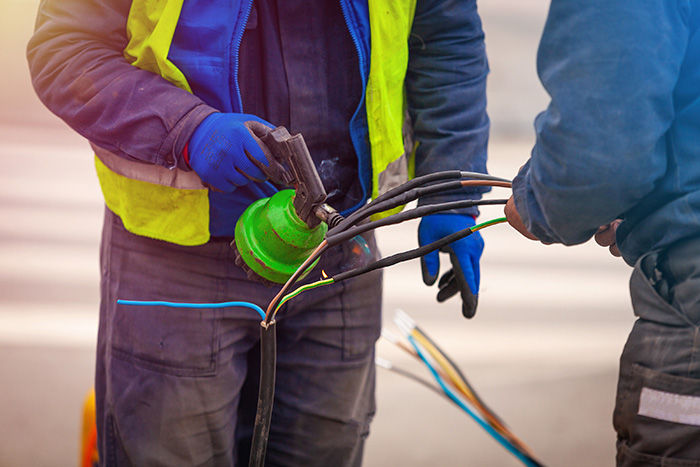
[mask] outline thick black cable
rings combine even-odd
[[[460,180],[455,180],[432,185],[413,188],[383,201],[373,202],[362,208],[362,212],[356,216],[354,214],[345,219],[351,219],[354,225],[376,213],[386,211],[404,205],[421,197],[441,192],[459,189],[463,188]],[[337,227],[328,231],[327,236],[329,237],[353,227],[348,224],[340,223]]]
[[[507,203],[508,199],[491,199],[487,200],[462,200],[426,205],[398,213],[379,220],[352,227],[344,231],[331,236],[327,236],[326,240],[329,246],[333,246],[350,239],[364,232],[385,226],[397,224],[402,222],[453,209],[460,209],[474,206],[491,205],[503,205]]]
[[[335,283],[378,269],[390,266],[422,256],[460,239],[472,234],[471,228],[467,228],[449,235],[429,244],[418,248],[393,255],[367,265],[338,274],[332,277]]]
[[[462,181],[466,178],[502,183],[511,183],[506,179],[481,173],[460,171],[443,171],[415,178],[381,195],[356,211],[328,232],[332,235],[344,231],[374,213],[381,212],[404,205],[420,197],[444,191],[463,188]],[[432,185],[426,187],[424,186],[437,181],[458,178],[459,184],[455,181]],[[422,187],[425,191],[413,191]]]
[[[451,179],[461,179],[463,172],[456,170],[452,170],[433,173],[414,178],[394,188],[379,196],[350,215],[332,230],[337,229],[336,233],[346,229],[357,223],[362,217],[365,210],[369,209],[374,205],[384,201],[407,191],[415,187],[424,185],[435,181]]]
[[[261,350],[260,363],[260,382],[257,408],[249,461],[249,467],[263,467],[269,435],[274,397],[276,373],[276,321],[272,320],[269,324],[261,325],[260,346]]]

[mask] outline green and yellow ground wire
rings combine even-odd
[[[300,287],[296,289],[292,292],[284,296],[276,307],[273,313],[277,313],[281,306],[285,304],[288,301],[294,298],[305,291],[333,283],[334,281],[331,277],[326,279],[320,280]]]

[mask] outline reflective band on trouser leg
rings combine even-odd
[[[639,405],[638,414],[644,416],[660,420],[676,423],[700,426],[700,397],[696,396],[689,396],[651,389],[646,387],[641,390]]]

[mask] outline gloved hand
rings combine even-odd
[[[253,115],[236,113],[217,113],[207,116],[195,130],[188,144],[189,165],[200,177],[203,182],[221,191],[230,193],[238,186],[242,186],[251,181],[264,181],[268,178],[260,168],[268,165],[268,149],[255,135],[252,129],[263,125],[274,128],[270,123]]]
[[[452,268],[443,275],[438,284],[439,290],[437,296],[438,302],[442,302],[459,292],[462,299],[462,313],[467,318],[473,317],[476,311],[478,300],[478,293],[480,277],[479,262],[484,246],[483,240],[479,232],[474,233],[439,250],[449,254]],[[439,213],[426,216],[421,220],[418,231],[419,237],[419,245],[426,245],[458,231],[475,226],[475,218],[469,215],[449,213]],[[421,257],[421,264],[423,280],[426,285],[431,285],[436,281],[439,271],[439,252],[435,251]]]

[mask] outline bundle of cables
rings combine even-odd
[[[405,338],[410,343],[410,347],[386,330],[382,330],[382,337],[422,362],[435,380],[439,388],[419,377],[395,366],[390,362],[380,358],[375,359],[377,365],[418,382],[445,396],[471,417],[490,435],[525,465],[529,467],[542,467],[541,463],[535,458],[531,451],[520,439],[516,437],[497,415],[489,408],[477,394],[464,375],[450,357],[424,332],[420,329],[412,318],[399,309],[395,315],[394,322]]]
[[[425,205],[387,216],[379,220],[365,221],[373,215],[398,208],[422,197],[473,186],[498,187],[510,188],[510,181],[486,174],[454,170],[434,173],[415,178],[379,196],[347,217],[331,225],[323,241],[296,270],[264,311],[254,304],[246,302],[232,302],[201,304],[192,304],[168,302],[151,302],[119,300],[118,303],[130,305],[153,305],[187,307],[214,307],[241,306],[255,309],[261,316],[261,368],[259,397],[249,466],[263,466],[269,431],[274,395],[276,356],[275,316],[284,303],[308,290],[338,282],[385,267],[420,257],[487,227],[505,222],[505,217],[494,219],[454,233],[427,245],[380,259],[372,263],[342,272],[302,286],[290,292],[291,288],[317,259],[331,247],[347,241],[364,232],[441,212],[474,206],[506,204],[507,199],[461,200]]]

